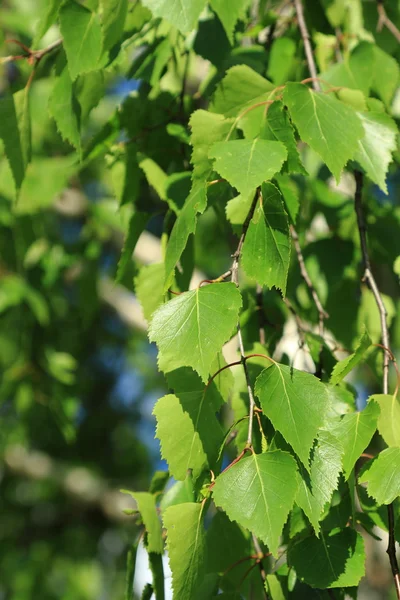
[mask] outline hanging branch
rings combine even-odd
[[[400,31],[387,15],[383,2],[383,0],[376,0],[377,4],[377,9],[379,17],[377,25],[377,30],[378,32],[382,31],[383,27],[385,27],[389,30],[400,44]]]
[[[312,83],[314,90],[320,92],[321,88],[320,84],[318,80],[317,71],[310,41],[310,37],[304,17],[302,1],[300,0],[294,0],[294,4],[297,16],[299,26],[304,45],[305,53],[309,71],[312,78]]]
[[[359,233],[364,272],[362,280],[366,282],[373,294],[380,316],[381,332],[382,344],[384,348],[383,381],[383,393],[388,395],[389,379],[389,361],[392,354],[389,345],[389,335],[387,321],[387,312],[380,292],[371,268],[367,242],[367,229],[362,204],[363,174],[359,171],[354,172],[356,182],[355,201],[355,208]],[[388,514],[388,522],[389,538],[387,550],[388,555],[396,589],[397,597],[400,600],[400,581],[399,568],[396,556],[396,546],[394,529],[395,525],[393,503],[387,506]]]
[[[242,365],[244,370],[249,398],[249,419],[247,441],[247,447],[252,447],[252,436],[253,422],[255,402],[250,379],[248,368],[246,364],[246,359],[244,349],[243,339],[239,321],[238,320],[237,329],[238,341]],[[243,226],[242,231],[237,248],[233,255],[233,261],[231,269],[231,281],[239,286],[238,275],[239,261],[243,245],[248,228],[255,209],[260,192],[258,188],[255,195],[250,209]]]

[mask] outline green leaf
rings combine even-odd
[[[325,386],[313,375],[279,364],[275,364],[263,370],[256,381],[255,392],[259,399],[264,413],[271,421],[275,429],[281,433],[285,439],[292,447],[303,463],[307,470],[309,470],[309,453],[320,427],[324,424],[329,405],[329,397]]]
[[[334,385],[338,384],[353,368],[363,360],[365,354],[370,347],[372,342],[367,332],[365,330],[358,342],[354,353],[350,355],[336,364],[332,372],[330,379],[330,383]]]
[[[16,188],[19,190],[22,184],[24,178],[26,165],[24,158],[23,150],[20,137],[18,121],[13,95],[5,94],[0,100],[0,137],[3,141],[4,145],[5,153],[11,169]]]
[[[370,461],[364,466],[358,479],[359,483],[368,482],[367,490],[369,495],[373,497],[379,505],[385,504],[386,505],[391,503],[400,496],[400,447],[388,448],[381,452],[374,460]]]
[[[205,577],[206,553],[206,538],[203,523],[203,504],[185,503],[170,507],[165,511],[163,521],[167,531],[167,546],[172,576],[173,597],[177,600],[192,600],[195,596],[196,591]]]
[[[121,39],[127,13],[128,5],[128,0],[101,0],[102,14],[103,46],[104,51],[110,50],[114,45],[118,43]]]
[[[352,52],[350,56],[343,61],[334,65],[327,71],[321,75],[322,83],[327,82],[330,86],[343,87],[353,90],[361,90],[365,96],[369,96],[374,70],[371,66],[375,63],[374,46],[365,42],[361,42]]]
[[[303,84],[295,83],[287,83],[283,94],[284,103],[288,106],[292,120],[298,129],[301,139],[307,143],[324,161],[335,177],[339,181],[342,169],[353,156],[357,148],[357,143],[365,134],[360,120],[352,108],[329,95],[315,92]]]
[[[65,65],[60,74],[57,76],[50,95],[48,107],[49,112],[55,121],[57,128],[63,139],[68,141],[81,153],[80,122],[80,109],[73,92],[73,88],[70,73]]]
[[[218,142],[213,145],[209,153],[210,158],[215,158],[215,170],[243,195],[248,195],[265,181],[270,179],[281,170],[283,163],[287,157],[287,151],[284,145],[279,142],[256,139],[254,140],[237,140],[225,142]]]
[[[102,33],[99,21],[97,15],[73,0],[66,0],[59,11],[60,27],[63,38],[63,43],[68,61],[68,66],[72,80],[75,80],[78,75],[95,70],[100,66],[99,61],[102,51]]]
[[[210,109],[213,112],[223,114],[228,117],[236,117],[243,111],[251,106],[260,102],[268,100],[270,93],[275,87],[269,81],[261,76],[252,69],[246,65],[236,65],[227,71],[227,74],[218,86],[213,98]]]
[[[207,0],[190,0],[190,2],[183,0],[143,0],[143,5],[151,10],[155,18],[163,18],[184,33],[188,32],[194,29],[201,12],[205,8]]]
[[[149,552],[154,552],[159,554],[163,553],[164,547],[162,536],[161,522],[157,512],[156,502],[156,498],[153,494],[146,492],[132,492],[128,490],[121,490],[123,493],[128,494],[136,501],[138,510],[140,513],[147,535],[147,540],[146,547]]]
[[[379,46],[375,45],[374,50],[375,60],[373,74],[372,89],[382,100],[388,107],[393,99],[393,96],[398,86],[400,70],[397,60],[382,50]]]
[[[285,600],[285,595],[282,588],[281,584],[276,574],[270,574],[266,576],[265,588],[268,593],[271,600]]]
[[[317,443],[312,456],[310,474],[301,469],[301,474],[299,487],[296,498],[296,502],[306,515],[314,528],[317,536],[320,528],[319,522],[326,504],[331,501],[332,494],[338,485],[338,480],[342,467],[342,461],[343,447],[340,441],[327,431],[320,431]]]
[[[25,88],[15,93],[14,98],[16,114],[20,135],[22,153],[25,165],[31,162],[31,124],[30,107],[29,96],[30,90],[28,86],[25,86]]]
[[[299,154],[297,149],[297,145],[292,124],[282,102],[280,101],[275,101],[268,108],[266,125],[260,136],[269,139],[276,139],[284,144],[288,152],[287,161],[287,169],[289,173],[299,173],[307,176],[307,172],[301,162]],[[267,127],[272,135],[265,135]]]
[[[213,161],[209,158],[208,154],[211,147],[217,141],[225,140],[228,135],[233,123],[233,119],[227,119],[222,115],[216,114],[203,110],[197,110],[192,114],[189,122],[191,130],[191,137],[190,142],[193,148],[191,159],[193,167],[193,179],[208,181],[213,170]]]
[[[252,532],[266,544],[273,555],[277,556],[279,541],[282,530],[293,504],[297,488],[296,472],[297,472],[296,462],[290,454],[278,450],[257,455],[253,454],[244,458],[222,473],[216,480],[213,490],[213,496],[215,503],[223,509],[231,520],[235,521]]]
[[[392,155],[397,146],[396,142],[396,138],[398,131],[396,124],[389,116],[384,113],[376,112],[368,112],[364,113],[358,113],[364,128],[365,134],[362,139],[358,141],[358,148],[354,156],[354,158],[362,167],[370,179],[379,186],[384,193],[387,194],[386,176],[389,165],[393,159]]]
[[[277,188],[272,183],[264,183],[261,190],[262,202],[258,202],[248,228],[243,246],[241,263],[245,272],[250,278],[255,280],[261,285],[265,285],[270,288],[275,287],[281,289],[285,296],[290,257],[290,241],[288,217],[284,209],[281,196]]]
[[[57,19],[58,12],[62,2],[62,0],[48,0],[43,6],[44,9],[42,14],[41,14],[36,27],[36,31],[33,42],[32,46],[36,47],[38,43]]]
[[[230,43],[233,44],[233,34],[237,21],[244,16],[246,11],[251,4],[251,0],[232,0],[228,3],[224,0],[210,0],[210,4],[212,8],[216,13],[222,23]]]
[[[361,454],[366,448],[370,442],[376,430],[378,417],[380,412],[379,406],[375,401],[370,401],[365,409],[359,412],[344,415],[338,420],[330,421],[327,428],[342,444],[344,448],[343,464],[343,468],[346,479],[349,477],[354,466]]]
[[[286,210],[291,222],[295,225],[300,206],[299,195],[299,191],[297,186],[295,182],[286,174],[275,175],[274,181],[278,186],[278,188],[282,194]]]
[[[168,241],[165,258],[165,289],[168,289],[171,285],[175,268],[186,246],[189,236],[195,232],[197,221],[197,215],[203,213],[207,204],[206,187],[202,184],[194,185],[175,223]]]
[[[223,439],[223,431],[217,419],[216,414],[224,400],[217,390],[215,382],[208,386],[204,385],[200,378],[191,369],[179,369],[168,374],[167,378],[169,386],[175,393],[160,399],[153,410],[157,420],[157,426],[156,437],[160,439],[163,457],[167,460],[171,473],[177,480],[185,480],[188,470],[192,470],[194,480],[198,477],[205,468],[215,469],[219,448]]]
[[[142,307],[145,318],[149,321],[152,315],[158,306],[163,303],[165,297],[164,288],[165,271],[164,262],[156,263],[142,267],[135,279],[135,291]]]
[[[166,189],[166,183],[168,176],[158,164],[153,160],[143,155],[142,155],[138,164],[144,173],[149,184],[154,189],[161,200],[167,201]]]
[[[365,573],[365,550],[362,536],[353,529],[348,528],[328,535],[321,533],[319,540],[316,536],[309,537],[289,548],[288,561],[295,569],[299,579],[313,587],[323,589],[356,586]]]
[[[232,336],[241,304],[241,296],[239,291],[233,283],[220,283],[207,285],[181,294],[157,309],[153,316],[149,331],[149,339],[156,342],[159,348],[159,356],[158,361],[160,369],[167,372],[183,366],[190,366],[199,373],[203,381],[207,381],[211,364],[225,342]]]
[[[288,37],[279,37],[274,40],[270,52],[267,76],[278,86],[284,84],[288,81],[295,65],[296,44],[294,40]]]
[[[400,403],[396,395],[379,394],[371,396],[370,400],[374,401],[380,406],[380,412],[377,423],[378,430],[385,442],[390,447],[400,447]]]
[[[139,238],[143,231],[149,219],[149,214],[141,212],[134,212],[130,219],[128,229],[118,265],[116,277],[116,283],[120,282],[123,278],[126,270],[132,259],[132,255]]]
[[[115,193],[121,207],[128,204],[135,205],[138,198],[141,179],[141,172],[139,168],[137,153],[137,149],[135,144],[130,144],[125,147],[123,154],[110,166],[112,180]],[[146,171],[143,167],[143,160],[141,166],[147,175]]]

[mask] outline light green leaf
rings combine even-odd
[[[364,128],[365,134],[363,138],[358,141],[358,148],[354,156],[354,158],[362,167],[370,179],[379,186],[384,193],[387,194],[386,176],[389,165],[393,159],[392,155],[397,146],[396,142],[396,138],[398,131],[396,124],[387,114],[379,112],[367,112],[365,113],[358,113]]]
[[[165,189],[168,176],[158,164],[154,160],[144,156],[145,155],[140,155],[139,166],[143,171],[150,186],[155,190],[157,194],[162,200],[167,201],[166,189]]]
[[[135,205],[138,197],[142,175],[138,162],[137,151],[136,145],[132,143],[126,146],[121,156],[110,165],[112,182],[114,187],[115,194],[119,202],[120,206],[129,205]],[[142,165],[142,170],[145,170]]]
[[[331,85],[325,86],[329,89],[330,86],[343,87],[353,90],[360,90],[368,97],[374,72],[373,66],[375,59],[373,45],[362,41],[352,52],[350,56],[343,61],[334,65],[327,71],[321,75],[322,83],[326,82]]]
[[[277,185],[283,197],[284,202],[286,211],[290,219],[291,223],[296,224],[297,217],[300,205],[299,196],[299,191],[297,186],[295,182],[286,174],[280,174],[275,176],[274,181]]]
[[[163,521],[167,531],[167,546],[172,576],[173,597],[177,600],[193,600],[197,589],[202,583],[206,573],[205,569],[207,556],[206,551],[206,539],[203,522],[203,504],[185,503],[169,507],[164,514]]]
[[[47,0],[47,2],[43,4],[43,11],[39,18],[36,28],[35,36],[33,42],[33,47],[36,47],[38,43],[47,32],[50,27],[56,20],[58,13],[62,0]]]
[[[31,160],[31,122],[30,109],[29,94],[30,90],[28,86],[25,86],[25,88],[15,93],[14,98],[16,114],[20,135],[22,153],[25,165],[27,165]]]
[[[372,342],[367,332],[365,330],[364,332],[359,340],[354,353],[350,355],[336,364],[332,372],[330,379],[330,383],[334,385],[338,384],[360,362],[364,358],[365,354],[370,347]]]
[[[253,193],[245,197],[240,194],[227,202],[226,207],[226,216],[230,223],[234,226],[242,226],[245,221],[248,214],[250,210],[254,197]],[[237,230],[241,233],[241,227]]]
[[[230,519],[236,521],[241,525],[248,529],[268,545],[269,549],[273,555],[277,556],[280,535],[292,507],[297,489],[296,462],[290,454],[278,450],[257,455],[253,454],[244,458],[222,473],[216,480],[213,490],[214,502],[224,510]]]
[[[207,381],[211,364],[225,342],[232,336],[241,304],[241,296],[239,291],[233,283],[219,283],[204,286],[181,294],[157,309],[153,316],[149,331],[150,341],[155,341],[159,348],[159,365],[160,369],[167,372],[183,366],[190,366],[199,373],[203,381]]]
[[[301,474],[299,487],[296,498],[296,502],[304,512],[310,521],[317,535],[319,531],[319,522],[326,504],[331,501],[333,491],[337,488],[339,475],[342,467],[342,455],[344,450],[340,441],[327,431],[320,431],[317,443],[313,453],[311,465],[310,474],[301,469]]]
[[[287,83],[284,92],[284,103],[288,106],[292,120],[298,129],[301,139],[307,143],[313,150],[317,152],[339,182],[342,169],[353,156],[357,148],[357,142],[365,135],[361,122],[356,113],[352,108],[329,95],[315,92],[303,84],[295,83]]]
[[[140,513],[147,535],[147,542],[146,547],[149,552],[154,552],[159,554],[163,553],[164,546],[162,536],[162,531],[161,522],[157,512],[156,501],[156,496],[147,492],[133,492],[126,490],[121,490],[122,492],[130,495],[137,502],[137,508]]]
[[[151,10],[155,18],[163,18],[184,33],[188,32],[194,29],[202,10],[205,8],[207,0],[190,0],[189,2],[186,0],[143,0],[143,5]]]
[[[213,145],[209,153],[210,158],[215,158],[215,170],[243,195],[248,195],[265,181],[270,179],[281,170],[283,163],[287,157],[287,151],[284,145],[279,142],[256,139],[254,140],[237,140],[225,142],[218,142]]]
[[[108,51],[121,40],[123,30],[127,13],[128,4],[128,0],[101,0],[102,14],[103,46],[103,51]]]
[[[261,137],[268,139],[273,139],[282,142],[285,146],[288,152],[287,161],[287,169],[289,173],[299,173],[307,175],[307,173],[301,162],[299,154],[297,149],[297,145],[292,124],[282,102],[280,101],[275,101],[268,108],[266,125],[261,132]]]
[[[92,109],[96,107],[105,94],[105,90],[104,75],[103,71],[93,71],[79,76],[76,82],[74,90],[75,94],[80,106],[80,119],[81,123],[85,123]],[[129,147],[133,146],[132,142]]]
[[[232,0],[228,3],[224,0],[210,0],[210,4],[212,8],[218,16],[224,28],[230,43],[233,44],[233,34],[237,21],[244,16],[246,11],[251,4],[251,0]]]
[[[79,106],[73,92],[72,82],[68,68],[65,65],[63,69],[57,77],[53,86],[49,99],[48,109],[50,114],[56,122],[57,128],[63,139],[69,141],[80,153],[81,149],[80,129]]]
[[[374,460],[370,461],[364,466],[358,479],[360,483],[368,482],[367,490],[369,495],[373,497],[379,505],[391,503],[400,496],[400,447],[388,448],[378,454]]]
[[[146,320],[150,320],[153,313],[159,305],[163,303],[165,297],[164,288],[165,271],[164,262],[156,263],[142,267],[135,279],[135,291],[143,310]]]
[[[0,100],[0,137],[3,141],[5,153],[11,169],[16,188],[20,189],[24,178],[26,165],[23,152],[20,135],[15,103],[12,95],[6,94]]]
[[[375,57],[372,86],[372,90],[377,94],[388,107],[393,99],[393,96],[398,86],[400,70],[397,60],[393,57],[385,52],[378,46],[374,44],[374,53]]]
[[[343,468],[346,479],[348,479],[355,464],[361,454],[366,448],[370,442],[376,430],[378,417],[380,412],[379,406],[375,401],[370,401],[365,409],[359,412],[344,415],[340,420],[331,420],[326,428],[342,443],[344,449],[343,464]]]
[[[62,6],[59,13],[60,27],[64,42],[64,47],[68,61],[68,67],[71,75],[71,79],[75,80],[78,75],[92,71],[99,67],[99,61],[102,51],[102,33],[97,14],[93,13],[82,5],[72,0],[67,0]]]
[[[360,580],[365,575],[365,550],[362,536],[353,529],[349,528],[329,534],[321,534],[319,539],[314,536],[306,538],[288,549],[288,563],[293,566],[299,579],[312,587],[323,589],[357,586]]]
[[[380,412],[377,423],[378,430],[385,442],[390,447],[400,447],[400,403],[396,395],[379,394],[371,396],[370,400],[377,402],[380,408]]]
[[[123,247],[118,265],[116,277],[116,283],[120,282],[123,278],[128,267],[132,260],[132,255],[139,238],[143,231],[149,219],[149,214],[141,212],[134,212],[130,219],[127,233],[125,238]]]
[[[265,588],[268,593],[271,600],[285,600],[285,595],[282,588],[281,584],[276,574],[270,574],[266,576]]]
[[[292,447],[303,463],[308,471],[310,450],[317,435],[319,428],[324,424],[326,415],[329,408],[329,397],[326,388],[315,376],[284,365],[275,364],[263,370],[256,381],[255,392],[259,399],[264,413],[271,421],[275,429],[281,433],[285,439]]]
[[[171,285],[175,268],[180,259],[185,248],[190,234],[195,232],[197,221],[197,215],[203,213],[207,205],[206,188],[204,184],[199,183],[193,186],[191,191],[173,227],[167,246],[165,258],[165,289],[168,289]]]
[[[284,84],[288,81],[296,63],[294,59],[296,52],[296,44],[294,40],[288,37],[279,37],[274,40],[271,49],[268,64],[268,70],[267,75],[274,83],[277,86]]]
[[[272,183],[266,183],[261,185],[262,203],[258,202],[248,228],[243,246],[241,263],[245,272],[250,278],[255,280],[261,285],[265,285],[270,288],[275,287],[282,290],[283,295],[285,295],[290,258],[290,242],[288,218],[283,206],[282,199],[278,189]]]
[[[274,88],[273,84],[246,65],[236,65],[227,71],[226,75],[217,88],[212,101],[210,109],[213,112],[223,114],[228,117],[236,117],[247,108],[259,102],[268,100],[270,93]]]
[[[213,169],[213,162],[208,155],[210,149],[213,144],[218,141],[225,140],[231,128],[233,121],[232,119],[227,119],[222,115],[217,114],[202,110],[197,110],[192,114],[190,119],[191,137],[190,142],[193,148],[191,160],[193,167],[193,179],[208,181]]]

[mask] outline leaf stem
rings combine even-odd
[[[400,31],[393,22],[387,15],[383,2],[383,0],[377,0],[377,9],[379,17],[377,25],[377,31],[380,32],[384,26],[389,30],[400,44]]]
[[[363,180],[363,173],[359,171],[354,172],[356,182],[355,201],[355,209],[359,234],[364,272],[362,280],[366,282],[373,294],[380,316],[382,345],[384,349],[383,380],[383,393],[388,395],[389,379],[389,359],[393,354],[390,349],[387,319],[387,312],[380,292],[374,276],[371,269],[367,240],[367,231],[362,202]],[[396,590],[397,598],[400,600],[400,579],[399,568],[396,556],[396,550],[394,512],[393,504],[389,504],[387,508],[388,514],[388,529],[389,537],[388,546],[386,551],[388,555]]]
[[[294,0],[294,4],[297,16],[299,26],[304,45],[305,52],[309,71],[312,78],[312,84],[315,91],[319,92],[321,91],[321,87],[318,79],[316,66],[314,58],[310,41],[310,37],[304,17],[303,6],[301,0]]]

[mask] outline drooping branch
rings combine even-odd
[[[374,276],[371,269],[367,240],[367,229],[362,205],[363,175],[360,171],[355,171],[356,188],[355,195],[355,208],[359,233],[362,257],[364,270],[363,279],[369,287],[373,294],[380,316],[381,332],[382,344],[384,348],[383,381],[383,390],[384,394],[388,394],[389,376],[389,361],[392,354],[389,345],[389,336],[387,320],[387,312],[380,292]],[[400,600],[400,579],[399,568],[396,556],[395,525],[393,503],[387,506],[388,514],[388,529],[389,537],[387,551],[395,585],[398,600]]]
[[[239,349],[245,375],[247,388],[249,397],[249,420],[247,440],[247,446],[252,447],[252,438],[253,422],[255,402],[248,369],[246,362],[242,333],[239,321],[238,320],[237,329],[237,333]],[[242,251],[243,245],[250,222],[253,215],[260,192],[258,188],[243,226],[242,231],[237,248],[233,255],[233,261],[231,269],[231,281],[239,286],[238,273],[240,256]]]
[[[377,0],[377,9],[379,17],[377,27],[377,31],[380,32],[385,26],[389,30],[400,44],[400,31],[393,22],[387,15],[383,2],[383,0]]]
[[[304,18],[304,14],[303,9],[302,0],[294,0],[294,4],[297,16],[299,26],[304,46],[308,68],[309,71],[312,78],[312,83],[314,90],[320,92],[321,88],[318,78],[316,66],[311,45],[309,32]]]

